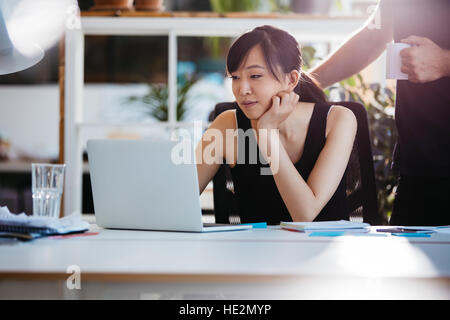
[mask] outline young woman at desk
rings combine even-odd
[[[344,107],[327,105],[324,94],[305,73],[301,71],[302,59],[298,43],[288,32],[269,26],[262,26],[244,34],[234,42],[227,55],[227,71],[232,80],[232,89],[237,105],[236,110],[227,110],[220,114],[205,132],[196,149],[196,156],[200,194],[214,176],[222,163],[228,164],[231,171],[241,222],[265,221],[269,224],[278,224],[282,221],[349,220],[345,208],[345,182],[344,175],[353,145],[357,126],[356,119],[352,111]],[[251,158],[259,154],[257,162],[252,164]],[[251,150],[252,140],[258,146]],[[229,134],[236,131],[236,135]]]

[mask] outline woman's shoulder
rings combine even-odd
[[[347,117],[351,118],[354,117],[354,114],[352,110],[344,106],[337,104],[333,104],[332,106],[331,104],[329,111],[329,115],[334,114],[336,118],[337,117]]]
[[[353,112],[348,108],[335,104],[330,107],[327,118],[327,128],[326,132],[327,136],[331,131],[337,130],[341,130],[354,131],[356,134],[357,125],[357,121],[355,116]]]
[[[231,110],[227,110],[221,113],[216,117],[211,125],[211,127],[212,127],[223,130],[230,129],[236,129],[236,110]]]

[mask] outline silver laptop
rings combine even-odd
[[[177,164],[178,160],[173,161],[173,156],[178,156],[173,151],[178,142],[165,140],[87,140],[87,147],[96,221],[99,226],[107,228],[149,230],[200,232],[242,230],[252,228],[248,225],[203,225],[200,204],[196,164]]]

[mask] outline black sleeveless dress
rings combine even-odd
[[[236,110],[237,123],[239,131],[238,158],[237,164],[230,169],[234,186],[234,191],[241,223],[264,222],[271,224],[278,224],[282,221],[293,221],[278,190],[272,175],[261,175],[261,169],[270,170],[261,155],[256,142],[256,138],[251,127],[250,121],[238,106]],[[302,158],[294,165],[306,182],[325,143],[326,123],[330,105],[316,103],[309,124]],[[349,219],[345,198],[345,173],[335,193],[314,221]],[[248,151],[254,148],[255,143],[258,156],[255,162]]]

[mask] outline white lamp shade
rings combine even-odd
[[[18,43],[13,43],[10,38],[8,32],[1,8],[0,6],[0,75],[21,71],[30,67],[41,61],[44,56],[44,51],[37,45],[31,42],[25,41]]]
[[[40,47],[35,44],[31,43],[23,43],[18,45],[12,46],[11,49],[6,52],[0,53],[0,73],[2,75],[11,73],[18,72],[31,67],[41,61],[44,56],[44,51]]]

